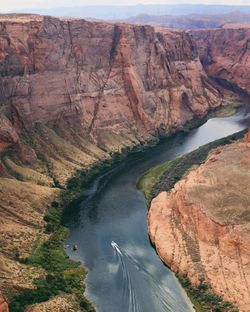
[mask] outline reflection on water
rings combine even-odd
[[[185,312],[187,307],[185,307],[181,304],[178,305],[178,299],[176,304],[172,304],[178,298],[174,298],[171,291],[171,288],[165,287],[159,283],[154,277],[154,270],[151,272],[147,271],[133,256],[128,254],[124,251],[121,251],[118,245],[113,240],[110,245],[113,247],[116,260],[116,265],[112,269],[111,274],[115,274],[118,284],[117,282],[118,287],[122,286],[123,301],[126,305],[127,312],[145,312],[144,299],[147,298],[147,304],[146,311],[156,311],[163,312],[172,311],[177,308],[179,312]],[[149,291],[149,289],[153,289],[153,291]]]
[[[212,119],[200,127],[187,134],[179,134],[151,149],[143,153],[131,155],[117,167],[96,179],[85,192],[80,204],[72,210],[68,220],[71,231],[71,235],[67,243],[72,245],[76,243],[80,249],[76,252],[68,251],[71,257],[84,263],[88,270],[86,295],[94,304],[99,312],[130,312],[193,311],[192,305],[173,273],[162,263],[151,246],[148,238],[146,221],[147,215],[147,209],[144,197],[136,188],[136,181],[144,172],[153,166],[195,149],[202,145],[244,129],[250,118],[241,111],[233,117]]]

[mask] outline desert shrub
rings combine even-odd
[[[94,310],[91,304],[84,296],[85,287],[83,282],[86,275],[85,270],[80,265],[80,263],[74,261],[69,258],[62,246],[63,243],[68,234],[68,229],[61,226],[58,230],[53,233],[48,240],[42,243],[34,252],[30,258],[26,259],[26,264],[30,264],[34,266],[39,266],[44,268],[47,273],[46,277],[34,280],[35,289],[27,290],[19,294],[14,296],[10,305],[10,311],[17,312],[23,312],[26,305],[28,305],[45,301],[61,293],[66,293],[75,295],[82,308],[89,312],[93,312]]]

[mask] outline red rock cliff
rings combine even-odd
[[[206,280],[217,294],[239,307],[240,311],[249,311],[250,303],[250,252],[249,248],[250,240],[250,223],[249,202],[250,194],[249,187],[250,177],[249,173],[250,163],[250,146],[246,141],[232,144],[217,149],[211,153],[206,162],[191,172],[182,180],[178,182],[170,192],[162,192],[152,201],[148,217],[148,227],[150,236],[161,259],[175,271],[188,276],[193,284],[199,284],[200,279]]]
[[[250,94],[250,28],[241,28],[230,29],[220,29],[202,30],[192,31],[193,40],[196,42],[201,60],[208,74],[224,79],[231,83],[233,83]]]
[[[156,31],[152,26],[139,26],[94,22],[82,20],[62,20],[50,17],[28,16],[22,18],[7,16],[1,16],[0,21],[0,108],[0,151],[17,142],[23,128],[30,129],[38,123],[52,127],[57,126],[63,122],[83,134],[88,134],[96,141],[104,129],[114,132],[169,132],[195,116],[202,117],[210,108],[221,104],[218,92],[211,84],[201,65],[196,48],[188,34],[180,31]]]
[[[8,305],[6,301],[5,300],[5,299],[1,294],[0,292],[0,312],[9,312]]]
[[[0,199],[0,220],[0,289],[4,289],[10,296],[21,289],[29,289],[33,287],[32,280],[42,274],[39,269],[17,262],[16,254],[25,257],[29,254],[39,232],[42,232],[44,225],[43,217],[52,200],[58,195],[58,181],[62,184],[77,170],[93,166],[101,159],[110,158],[110,153],[152,138],[152,135],[172,131],[194,117],[201,117],[211,108],[220,104],[221,100],[219,92],[215,89],[204,71],[199,59],[198,54],[189,34],[179,31],[158,31],[150,26],[136,26],[75,20],[64,20],[48,17],[22,15],[0,16]]]

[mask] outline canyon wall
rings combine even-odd
[[[152,26],[135,26],[123,24],[96,23],[83,20],[60,20],[52,17],[27,16],[26,19],[2,18],[0,33],[1,44],[0,53],[0,78],[1,131],[0,135],[2,151],[11,144],[17,142],[19,133],[24,128],[29,130],[37,124],[58,127],[63,123],[81,134],[88,135],[95,143],[101,141],[104,132],[125,133],[137,132],[141,134],[145,133],[168,132],[178,127],[193,117],[201,117],[211,108],[220,104],[219,94],[210,82],[199,61],[197,50],[188,33],[176,31],[167,31],[157,32]]]
[[[0,288],[9,299],[17,291],[34,288],[33,279],[44,274],[42,270],[19,262],[17,258],[24,258],[30,255],[35,245],[47,237],[43,232],[45,222],[43,218],[51,202],[59,193],[58,185],[65,185],[66,180],[78,170],[94,166],[101,160],[110,158],[113,152],[156,138],[159,134],[170,133],[192,118],[201,118],[210,109],[220,105],[223,97],[207,76],[200,62],[197,50],[188,33],[177,31],[159,31],[150,26],[133,26],[125,24],[104,23],[26,15],[1,15],[0,20],[0,193],[0,276]]]
[[[52,200],[60,193],[56,186],[65,184],[66,180],[78,170],[94,166],[101,160],[110,158],[113,152],[156,138],[160,134],[165,134],[177,129],[193,118],[201,118],[211,109],[221,104],[223,96],[207,75],[200,61],[200,57],[209,75],[215,75],[237,84],[243,89],[248,89],[248,77],[246,69],[239,73],[249,60],[247,54],[247,31],[240,30],[240,38],[235,32],[234,39],[237,44],[235,50],[230,46],[230,57],[219,47],[223,41],[211,39],[219,36],[216,29],[213,35],[210,31],[191,33],[176,30],[156,29],[150,26],[137,26],[120,23],[90,22],[83,20],[24,15],[1,15],[0,20],[0,216],[1,221],[0,234],[0,288],[8,295],[21,290],[34,287],[32,280],[44,273],[40,270],[17,261],[18,256],[24,257],[30,254],[38,236],[43,237],[44,222],[43,217]],[[228,46],[231,38],[226,29],[221,35]],[[201,48],[202,44],[207,44],[207,50],[216,51],[212,54]],[[220,71],[220,64],[224,64],[225,71]],[[240,58],[233,67],[233,60]],[[198,42],[199,54],[194,41]],[[211,64],[210,53],[213,60],[213,67]],[[202,42],[203,35],[207,40]]]
[[[221,29],[199,30],[191,32],[193,39],[196,43],[202,63],[208,75],[223,79],[230,83],[234,84],[249,94],[250,92],[250,27],[241,28],[239,24],[236,28],[226,29]]]
[[[179,182],[175,186],[170,192],[162,192],[152,201],[148,217],[148,226],[151,239],[161,259],[175,271],[182,275],[187,275],[192,283],[197,286],[202,280],[209,284],[215,293],[239,307],[241,311],[249,311],[250,301],[250,272],[249,267],[250,255],[248,248],[250,242],[249,221],[249,200],[250,196],[248,187],[249,181],[249,154],[249,132],[245,142],[240,142],[215,150],[203,165],[192,171]],[[208,76],[212,77],[223,85],[240,92],[249,98],[250,88],[250,28],[236,27],[237,28],[200,30],[190,32],[192,39],[197,45],[201,61]]]
[[[161,259],[174,271],[181,275],[188,276],[193,285],[199,285],[201,280],[209,284],[216,294],[233,303],[242,311],[249,311],[250,301],[250,254],[249,250],[250,238],[250,219],[249,206],[250,192],[248,187],[250,180],[250,147],[249,138],[244,142],[239,142],[215,149],[209,156],[205,163],[193,170],[179,182],[175,186],[170,192],[162,192],[152,201],[148,216],[148,228],[151,239]]]
[[[0,311],[3,312],[9,312],[8,305],[6,301],[5,300],[5,299],[1,294],[0,292]]]

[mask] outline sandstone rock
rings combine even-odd
[[[8,172],[5,166],[2,162],[1,160],[0,163],[0,177],[8,177]]]
[[[193,40],[196,42],[201,60],[201,61],[204,66],[207,73],[216,77],[224,79],[230,83],[234,84],[250,94],[250,57],[249,59],[250,49],[249,41],[250,35],[250,27],[246,28],[238,27],[240,28],[228,29],[202,30],[192,31]]]
[[[192,118],[204,116],[209,109],[221,104],[221,95],[206,74],[200,61],[196,46],[190,35],[184,31],[156,29],[150,26],[137,26],[80,20],[69,20],[38,16],[5,15],[0,17],[0,152],[1,159],[0,169],[1,217],[0,271],[1,275],[0,287],[13,291],[17,288],[32,288],[32,277],[42,274],[35,267],[31,276],[14,258],[14,251],[28,252],[44,225],[43,216],[50,203],[58,194],[58,189],[38,185],[41,181],[48,180],[43,185],[51,186],[51,181],[58,181],[62,184],[77,170],[95,165],[101,159],[110,158],[110,153],[152,138],[159,133],[167,133],[176,129]],[[47,305],[42,304],[40,308],[45,310]],[[55,306],[61,307],[56,300]]]
[[[13,131],[12,140],[16,142],[15,131],[29,130],[38,123],[53,127],[58,126],[62,120],[82,134],[88,134],[95,140],[104,129],[117,133],[129,133],[133,131],[148,133],[169,132],[194,117],[202,117],[211,108],[218,106],[221,102],[220,95],[210,82],[201,65],[196,48],[189,35],[185,32],[175,30],[171,31],[163,30],[159,31],[150,26],[137,26],[80,20],[62,20],[50,17],[28,17],[20,21],[20,15],[17,20],[13,17],[3,19],[0,23],[1,34],[0,63],[0,82],[2,86],[0,93],[0,104],[5,108],[5,115],[12,115],[12,129],[8,122],[8,127]],[[10,145],[9,138],[6,144],[2,143],[2,150]],[[0,120],[1,129],[4,121]]]
[[[34,164],[37,160],[37,156],[34,150],[29,146],[28,145],[21,142],[19,142],[15,147],[14,154],[18,155],[18,160],[25,165],[30,165]]]
[[[246,142],[249,143],[250,143],[250,129],[249,127],[248,132],[246,136]]]
[[[200,278],[208,282],[217,294],[234,303],[243,311],[249,311],[250,301],[250,294],[249,290],[250,282],[250,253],[249,249],[250,239],[250,224],[249,203],[250,193],[249,189],[250,177],[250,151],[246,143],[236,143],[220,148],[220,153],[213,152],[204,164],[189,173],[187,177],[177,183],[170,192],[162,192],[152,201],[148,216],[148,228],[150,237],[160,257],[171,269],[189,277],[193,284],[198,284]]]
[[[0,292],[0,312],[9,312],[8,305],[5,299],[1,294]]]
[[[1,114],[0,115],[0,153],[8,147],[12,145],[18,141],[18,135],[15,129],[8,118],[5,115]]]
[[[27,307],[26,312],[45,312],[49,311],[58,312],[64,311],[69,312],[80,312],[81,310],[79,303],[73,295],[67,295],[63,294],[58,296],[57,296],[47,301]]]

